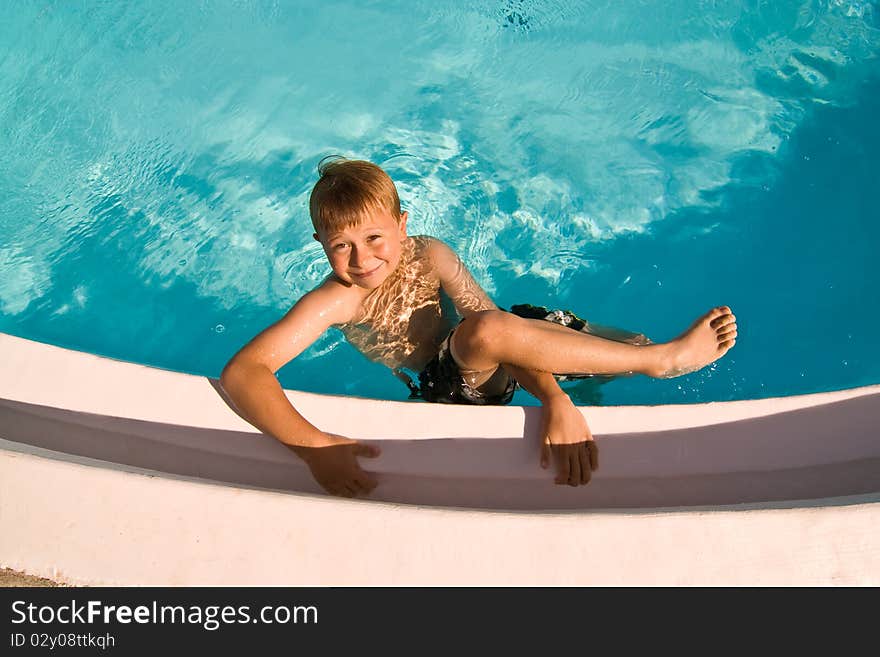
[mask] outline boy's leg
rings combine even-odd
[[[545,320],[524,319],[502,311],[485,311],[471,316],[462,322],[453,335],[451,345],[454,357],[462,369],[477,371],[491,370],[504,363],[539,371],[593,374],[613,374],[636,372],[655,377],[676,376],[699,369],[724,355],[735,344],[736,332],[735,318],[727,306],[713,309],[694,322],[690,329],[668,344],[631,345],[572,330],[562,331]]]
[[[579,329],[572,329],[572,327],[552,320],[541,317],[530,317],[526,316],[525,318],[536,319],[544,319],[547,323],[547,325],[553,327],[557,330],[576,330],[619,342],[623,342],[631,344],[642,345],[650,344],[652,341],[641,333],[635,333],[627,330],[609,326],[602,325],[584,320],[586,327]],[[523,315],[515,312],[512,313],[522,317]]]
[[[643,345],[652,344],[651,340],[641,333],[636,333],[623,329],[589,322],[586,327],[580,330],[581,333],[586,333],[614,341],[637,345]],[[547,326],[560,331],[573,331],[571,327],[547,320],[543,320]]]
[[[653,342],[642,333],[636,333],[619,328],[591,323],[582,331],[603,338],[635,345],[647,345]]]

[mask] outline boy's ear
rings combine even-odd
[[[406,227],[408,216],[408,214],[405,210],[401,215],[399,223],[399,229],[400,237],[403,239],[407,237]]]
[[[313,233],[313,239],[316,241],[320,241],[320,239],[317,233]]]

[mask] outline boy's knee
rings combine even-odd
[[[464,320],[458,330],[461,334],[459,341],[459,345],[468,349],[485,353],[491,350],[492,345],[496,343],[500,335],[509,328],[509,314],[499,310],[486,310],[475,313]]]

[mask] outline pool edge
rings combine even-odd
[[[276,491],[120,469],[111,464],[77,463],[70,458],[0,449],[1,565],[72,584],[319,584],[547,584],[740,585],[820,584],[875,585],[880,583],[880,534],[871,530],[880,518],[880,487],[850,495],[806,496],[784,504],[769,499],[740,504],[664,506],[660,498],[655,508],[582,508],[545,511],[435,507],[418,503],[333,499],[308,490]],[[19,402],[35,389],[37,406],[60,399],[56,412],[86,412],[89,420],[142,422],[146,426],[174,426],[181,419],[160,406],[164,394],[176,398],[194,419],[184,438],[202,432],[260,436],[221,402],[207,380],[73,352],[0,334],[0,356],[16,377],[1,376],[0,400]],[[687,455],[722,430],[801,417],[798,413],[812,412],[812,430],[826,409],[844,410],[859,402],[863,420],[877,427],[879,385],[862,389],[757,403],[757,415],[743,414],[748,402],[703,405],[691,423],[679,418],[689,407],[666,409],[653,407],[640,410],[672,424],[655,434],[633,431],[599,409],[588,409],[591,425],[607,429],[600,441],[608,464],[595,483],[579,490],[553,486],[553,495],[587,495],[618,480],[634,482],[647,467],[660,482],[694,474],[674,468],[723,464],[730,472],[701,473],[715,478],[738,474],[720,452],[730,441],[720,441],[694,462]],[[493,409],[485,440],[475,438],[471,409],[404,404],[417,409],[420,437],[412,441],[399,421],[385,446],[401,445],[400,457],[424,453],[433,460],[436,445],[490,445],[515,454],[512,463],[530,491],[543,484],[526,438],[511,444],[510,430],[523,430],[523,409]],[[830,468],[839,453],[818,435],[807,456],[781,444],[778,456],[811,468]],[[843,464],[861,461],[874,476],[877,431],[843,446],[850,450]],[[424,413],[453,414],[450,427],[429,426],[442,441],[429,440]],[[326,406],[338,416],[339,399],[289,392],[295,400]],[[356,406],[374,405],[381,419],[397,403],[356,400]],[[688,437],[660,465],[655,460],[680,434]],[[404,475],[410,465],[405,458],[389,467],[389,477]],[[764,474],[772,481],[789,471],[770,470]],[[354,413],[358,425],[368,429],[371,420]],[[151,390],[147,404],[129,404]],[[452,463],[461,450],[440,454]],[[464,470],[458,476],[480,476],[479,470]],[[504,476],[504,470],[490,468],[490,476]],[[428,480],[437,469],[419,474]]]

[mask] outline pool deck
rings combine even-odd
[[[601,450],[601,467],[588,487],[553,486],[551,473],[538,467],[537,408],[480,408],[342,398],[287,391],[297,408],[321,429],[365,439],[383,448],[380,458],[362,462],[379,476],[380,485],[370,500],[343,500],[324,495],[291,452],[238,417],[224,401],[214,380],[110,360],[0,334],[0,566],[72,584],[399,585],[413,584],[692,585],[880,584],[880,386],[796,397],[685,406],[584,408]]]

